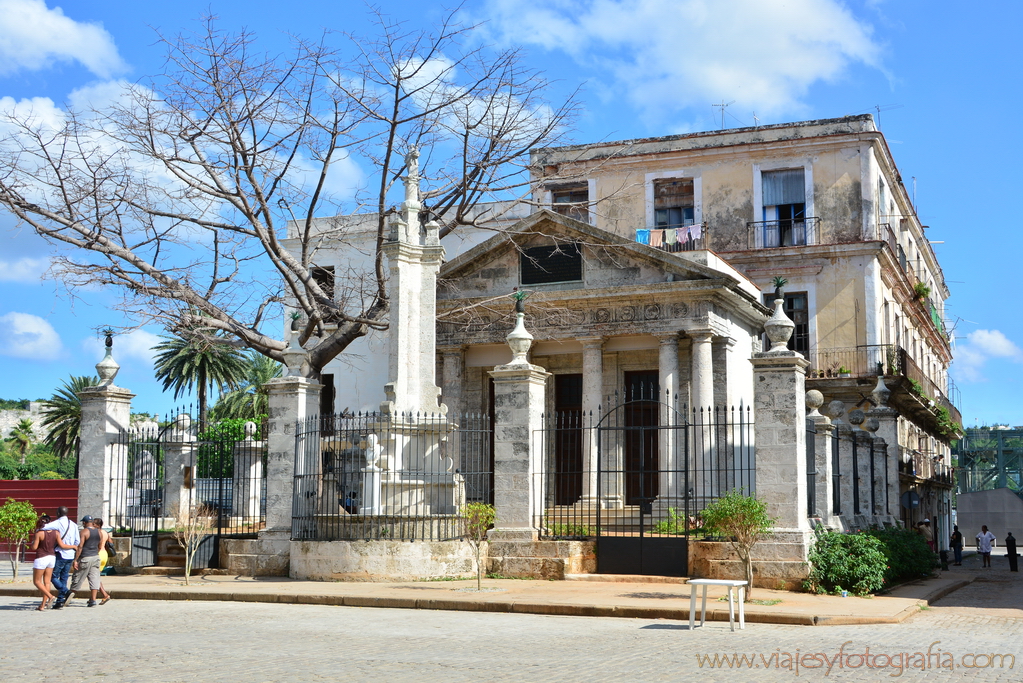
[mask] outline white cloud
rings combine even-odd
[[[41,280],[51,265],[50,258],[36,258],[24,257],[14,261],[0,260],[0,282],[12,282],[35,283]]]
[[[561,50],[583,66],[594,69],[610,92],[624,94],[647,113],[669,114],[689,105],[707,106],[714,101],[736,101],[736,110],[756,110],[768,115],[801,109],[800,100],[814,82],[837,80],[855,62],[880,68],[879,47],[871,37],[872,28],[836,0],[543,0],[488,0],[487,10],[498,31],[510,42],[535,44],[549,50]]]
[[[22,69],[39,70],[51,67],[56,62],[77,61],[99,77],[106,78],[126,68],[109,33],[96,23],[78,22],[66,16],[60,7],[48,8],[43,0],[0,0],[0,73],[9,74]]]
[[[998,330],[979,329],[967,334],[966,343],[958,344],[955,353],[955,369],[960,377],[966,381],[975,382],[986,381],[983,370],[990,359],[1005,359],[1018,363],[1023,363],[1023,350]]]
[[[161,341],[160,337],[143,329],[137,329],[125,334],[119,334],[114,337],[113,356],[115,360],[122,364],[126,361],[134,359],[148,366],[152,365],[155,354],[151,348]],[[82,340],[82,348],[98,360],[103,356],[105,349],[103,339],[98,337],[91,337]]]
[[[39,360],[54,360],[59,356],[63,349],[60,337],[54,328],[43,318],[28,313],[13,312],[0,316],[0,329],[5,330],[0,337],[0,354],[20,358]]]

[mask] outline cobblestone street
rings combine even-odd
[[[34,612],[35,600],[0,596],[0,671],[6,681],[268,681],[515,681],[700,681],[876,680],[1018,681],[1023,670],[1023,585],[1017,576],[997,569],[899,625],[813,627],[749,624],[744,632],[730,633],[727,623],[715,622],[690,633],[687,622],[383,609],[232,602],[174,602],[117,600],[90,610],[80,600],[61,612]],[[748,654],[743,673],[698,661],[701,655]],[[804,656],[819,653],[833,661],[844,645],[845,657],[828,671],[822,660]],[[931,646],[930,668],[922,671],[913,655]],[[54,664],[59,651],[79,652],[63,667]],[[786,668],[787,657],[798,655],[804,666]],[[860,657],[868,647],[872,669]],[[1001,661],[986,655],[1014,655]]]

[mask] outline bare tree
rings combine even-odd
[[[0,203],[43,237],[62,247],[54,273],[70,287],[104,284],[122,289],[122,307],[140,322],[162,322],[172,333],[230,339],[280,362],[287,344],[277,333],[285,306],[299,313],[298,338],[309,354],[307,375],[316,377],[323,366],[368,330],[385,328],[389,306],[382,249],[392,189],[404,174],[405,153],[414,145],[422,149],[424,219],[440,220],[443,234],[477,221],[480,201],[529,195],[529,149],[558,142],[575,110],[574,96],[554,106],[544,98],[549,84],[537,73],[523,67],[518,53],[480,47],[472,26],[457,23],[454,11],[431,32],[412,31],[378,14],[376,37],[328,33],[318,43],[295,39],[291,51],[284,56],[261,54],[252,35],[223,33],[210,18],[199,33],[162,41],[168,53],[166,73],[128,87],[112,103],[67,111],[61,120],[21,113],[7,114],[0,143]],[[325,276],[317,266],[318,251],[344,243],[353,227],[340,217],[358,210],[374,212],[375,232],[367,255],[371,265]],[[344,188],[346,170],[363,170],[359,192]]]
[[[189,585],[191,571],[195,556],[202,541],[211,534],[214,527],[217,512],[207,506],[201,505],[182,503],[174,515],[172,531],[173,535],[180,547],[184,550],[185,556],[184,574],[185,584]]]

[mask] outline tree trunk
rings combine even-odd
[[[749,602],[751,598],[753,586],[753,565],[751,555],[751,551],[748,550],[741,559],[743,560],[745,573],[745,580],[747,581],[747,585],[745,593],[745,602]]]

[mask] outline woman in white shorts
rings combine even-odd
[[[38,611],[43,611],[55,597],[49,589],[53,569],[55,565],[55,549],[59,547],[65,549],[74,549],[78,546],[67,545],[63,542],[56,530],[44,531],[41,527],[50,522],[50,516],[44,515],[40,518],[39,529],[36,533],[30,549],[36,551],[36,558],[33,564],[33,578],[34,584],[40,591],[42,598]]]

